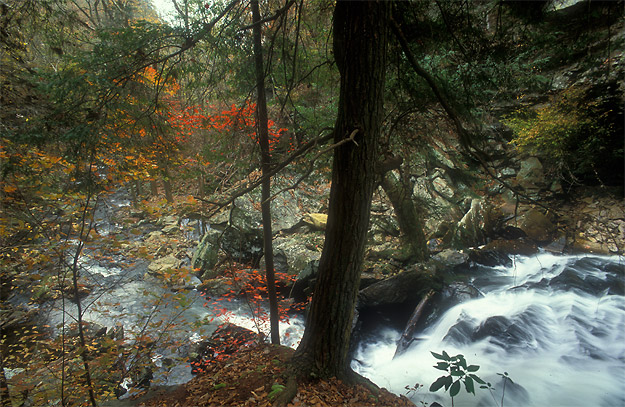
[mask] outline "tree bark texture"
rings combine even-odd
[[[389,16],[391,3],[384,1],[338,1],[334,12],[334,53],[341,77],[339,107],[334,136],[336,143],[353,135],[355,140],[343,144],[334,150],[332,179],[329,208],[324,247],[320,262],[318,277],[304,335],[296,353],[294,361],[304,373],[319,377],[336,377],[349,379],[351,375],[348,353],[369,221],[372,194],[376,183],[376,163],[379,157],[379,135],[383,114],[383,102],[387,37],[387,20]]]
[[[261,31],[261,20],[258,0],[252,0],[251,4],[253,20],[254,53],[257,88],[257,131],[261,152],[261,169],[263,177],[271,171],[271,155],[269,147],[268,124],[268,116],[266,102]],[[279,325],[279,314],[276,291],[272,239],[273,238],[271,220],[271,177],[267,176],[263,180],[261,186],[261,207],[263,226],[263,235],[267,285],[270,307],[270,335],[272,344],[280,344]]]
[[[406,261],[424,261],[428,258],[427,244],[424,232],[424,224],[422,216],[415,205],[412,194],[412,187],[411,182],[400,175],[399,179],[390,171],[382,176],[381,184],[385,192],[393,206],[402,236],[403,244],[407,251]]]

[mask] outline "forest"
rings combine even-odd
[[[623,0],[409,0],[403,1],[275,0],[0,0],[0,406],[444,406],[625,405],[625,276],[624,121],[625,22]]]

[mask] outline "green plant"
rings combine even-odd
[[[508,372],[503,372],[505,373],[497,373],[497,375],[501,376],[503,381],[503,385],[501,401],[500,404],[497,400],[493,392],[495,390],[492,386],[490,382],[481,385],[480,388],[489,390],[491,396],[495,402],[495,404],[501,407],[505,406],[504,405],[504,403],[505,391],[507,382],[514,383],[512,380],[509,376]]]
[[[481,368],[477,365],[467,365],[464,355],[460,354],[451,357],[445,350],[440,354],[430,352],[434,357],[439,360],[435,368],[439,370],[445,371],[449,374],[440,377],[434,382],[430,386],[429,390],[433,392],[437,391],[445,386],[445,391],[449,391],[452,401],[452,407],[454,404],[454,397],[458,395],[461,389],[461,385],[463,382],[466,391],[475,395],[475,387],[474,382],[484,385],[487,383],[473,373]]]
[[[604,176],[606,166],[613,168],[612,164],[617,156],[622,158],[622,142],[615,136],[616,130],[612,116],[611,104],[602,102],[600,98],[593,97],[588,90],[578,87],[571,87],[551,97],[548,103],[529,109],[520,109],[502,119],[502,122],[512,130],[514,137],[510,142],[517,150],[538,156],[551,163],[557,175],[574,179],[592,176]]]
[[[271,390],[267,397],[271,400],[272,400],[280,394],[285,388],[285,386],[283,385],[277,384],[273,384],[271,388]]]

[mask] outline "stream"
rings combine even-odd
[[[483,267],[471,283],[481,293],[480,297],[454,306],[423,331],[402,354],[394,357],[401,332],[383,325],[356,346],[351,367],[378,385],[398,394],[407,394],[416,405],[437,402],[445,406],[452,405],[448,394],[428,392],[429,385],[445,373],[432,367],[437,363],[430,351],[464,355],[468,363],[481,366],[476,374],[493,385],[492,392],[476,388],[476,395],[466,393],[463,388],[453,401],[453,406],[625,406],[625,268],[622,257],[589,255],[559,256],[543,252],[535,256],[514,258],[512,267]],[[147,273],[147,261],[130,262],[122,256],[99,261],[86,249],[82,262],[83,276],[94,288],[82,303],[87,306],[84,320],[106,327],[123,327],[125,340],[131,345],[135,337],[149,331],[167,330],[166,337],[158,336],[163,346],[156,346],[150,356],[155,367],[152,385],[174,385],[184,383],[192,378],[191,369],[183,359],[197,342],[208,338],[220,323],[229,322],[254,330],[256,326],[245,303],[206,300],[195,288],[201,281],[192,276],[186,289],[173,291],[163,282]],[[48,323],[57,328],[72,321],[76,313],[74,304],[57,301],[48,306]],[[108,200],[98,215],[100,230],[112,234],[121,227],[110,222],[110,212],[129,203],[123,196],[114,196]],[[283,344],[296,348],[303,332],[304,322],[300,316],[280,325]],[[507,382],[505,388],[499,373],[507,372],[514,383]],[[130,379],[125,387],[133,388]]]
[[[468,363],[481,366],[476,374],[494,387],[493,393],[476,387],[476,395],[465,393],[464,385],[454,400],[455,406],[625,406],[625,300],[623,289],[625,270],[622,257],[584,255],[562,256],[542,253],[531,257],[517,257],[512,267],[483,268],[479,278],[474,279],[473,284],[484,296],[462,303],[446,311],[439,320],[422,332],[405,352],[394,358],[396,343],[402,332],[382,327],[377,337],[360,344],[351,367],[377,384],[399,394],[407,394],[415,404],[437,402],[446,406],[451,404],[450,397],[441,390],[433,394],[427,389],[444,372],[433,368],[437,361],[430,352],[464,355]],[[497,373],[507,372],[514,383],[506,382],[505,392],[502,378]]]

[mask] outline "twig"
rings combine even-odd
[[[274,199],[279,195],[284,192],[294,189],[305,179],[309,176],[313,169],[313,166],[317,159],[324,154],[350,141],[354,142],[358,146],[357,142],[354,139],[359,130],[355,129],[348,138],[343,139],[336,143],[331,145],[317,153],[314,157],[310,160],[308,168],[306,171],[295,183],[288,187],[286,187],[277,192],[267,199],[268,202]]]

